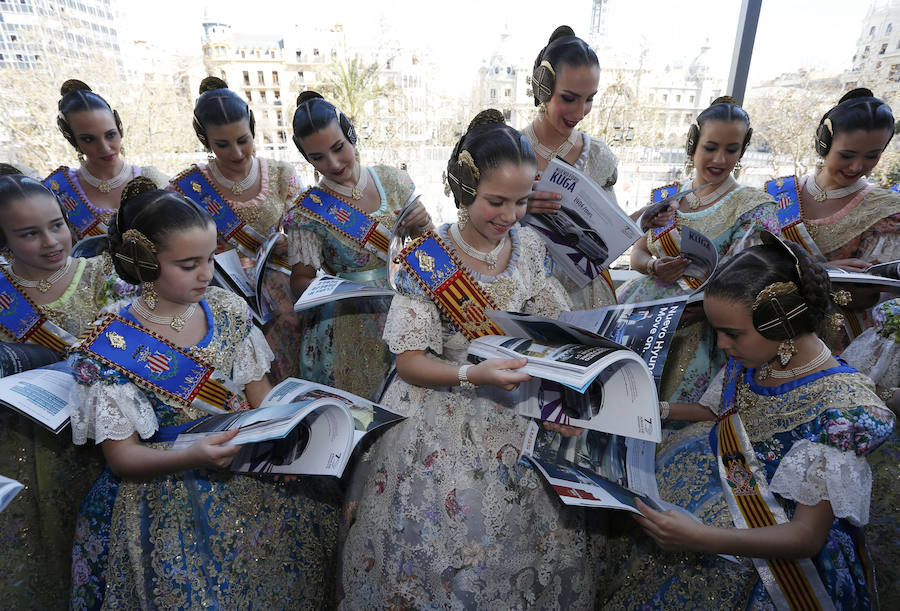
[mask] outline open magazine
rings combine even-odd
[[[300,311],[338,300],[353,298],[391,296],[395,292],[389,288],[379,288],[353,282],[329,275],[318,275],[310,284],[294,305],[295,311]]]
[[[522,222],[531,226],[541,235],[553,260],[577,286],[582,287],[589,283],[631,246],[642,234],[640,229],[619,207],[610,193],[604,190],[584,174],[568,164],[555,158],[548,165],[535,188],[540,191],[552,191],[562,195],[561,208],[554,214],[527,215]]]
[[[61,354],[49,348],[37,344],[13,342],[0,342],[0,377],[7,376],[52,364],[61,360]]]
[[[845,284],[868,285],[880,288],[882,292],[900,293],[900,279],[891,275],[892,273],[896,274],[900,270],[896,269],[900,263],[895,261],[870,267],[866,272],[852,272],[837,268],[830,267],[826,268],[832,284]]]
[[[870,266],[866,271],[866,273],[885,277],[900,280],[900,260],[898,260]]]
[[[521,415],[658,442],[662,438],[656,384],[646,364],[638,354],[604,337],[553,319],[517,313],[491,311],[487,313],[506,335],[480,337],[471,342],[468,352],[471,360],[528,357],[528,363],[519,371],[531,375],[533,379],[518,388],[517,412]]]
[[[18,493],[24,488],[23,484],[17,481],[4,476],[0,475],[0,513],[4,510]]]
[[[272,312],[264,296],[263,283],[266,274],[270,271],[267,266],[276,242],[280,233],[273,233],[266,240],[260,248],[255,266],[251,269],[243,269],[240,256],[236,249],[231,249],[215,255],[214,260],[215,267],[214,274],[215,284],[232,291],[244,298],[249,306],[255,322],[261,326],[272,318]]]
[[[59,433],[68,423],[73,407],[69,400],[70,391],[75,382],[66,362],[62,361],[43,367],[29,370],[0,378],[0,404],[24,415],[54,433]]]
[[[244,446],[231,463],[231,470],[241,472],[341,476],[356,445],[368,434],[375,430],[402,420],[403,416],[353,394],[303,380],[288,378],[272,389],[257,409],[209,416],[197,420],[179,434],[173,445],[173,449],[183,448],[204,437],[235,429],[241,430],[228,444]]]

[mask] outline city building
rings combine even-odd
[[[896,103],[898,91],[900,91],[900,0],[892,0],[885,2],[873,2],[864,18],[850,68],[840,77],[844,91],[859,87],[878,88],[876,94],[889,103]]]

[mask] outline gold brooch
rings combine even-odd
[[[416,256],[420,268],[424,271],[429,272],[433,272],[435,259],[426,253],[421,250],[416,250]]]
[[[122,350],[126,350],[127,348],[125,340],[122,336],[117,333],[112,331],[106,333],[106,337],[107,337],[112,347],[118,349]]]

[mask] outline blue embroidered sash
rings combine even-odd
[[[362,249],[374,254],[382,260],[387,262],[391,232],[383,224],[345,201],[318,187],[312,187],[296,198],[294,207],[304,215],[325,225],[330,231],[352,242]]]
[[[680,242],[680,237],[676,238],[677,234],[675,231],[678,227],[677,214],[670,223],[663,227],[651,227],[651,238],[653,242],[658,244],[665,256],[676,257],[681,253]],[[658,203],[678,192],[681,185],[677,182],[654,189],[651,193],[651,204]],[[695,290],[703,285],[703,280],[684,275],[681,280],[690,290]]]
[[[102,218],[97,216],[72,183],[68,177],[69,167],[61,166],[41,182],[54,193],[65,209],[68,220],[75,230],[79,240],[87,236],[103,235],[107,234],[107,225],[103,222]]]
[[[784,176],[766,182],[765,187],[766,192],[777,202],[777,215],[781,228],[781,232],[786,238],[799,244],[815,257],[821,255],[818,248],[804,226],[796,176]]]
[[[485,311],[498,309],[489,296],[485,295],[459,259],[447,247],[436,234],[430,232],[412,241],[395,259],[417,282],[442,312],[457,326],[467,339],[471,340],[484,335],[503,335],[503,331],[486,315]]]
[[[66,331],[51,321],[42,313],[37,305],[17,288],[4,269],[0,267],[0,327],[18,342],[25,343],[29,342],[44,346],[59,353],[63,353],[75,342],[76,338]]]
[[[228,379],[220,375],[214,375],[215,370],[181,348],[138,324],[113,314],[105,314],[93,323],[82,335],[72,349],[96,359],[125,376],[138,386],[182,407],[193,406],[208,413],[219,413],[246,408],[246,400],[228,388],[218,379]]]
[[[710,432],[710,443],[716,457],[723,493],[736,528],[755,528],[787,523],[790,519],[769,489],[764,469],[757,459],[752,444],[740,418],[741,398],[744,393],[753,393],[746,386],[746,371],[736,360],[730,359],[726,366],[722,403],[716,425]],[[778,609],[834,609],[834,605],[821,580],[811,559],[752,558],[760,578]]]

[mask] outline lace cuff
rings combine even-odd
[[[771,481],[770,490],[775,493],[804,505],[813,506],[823,500],[829,500],[835,517],[845,519],[857,526],[863,526],[868,522],[872,480],[871,470],[865,458],[857,455],[851,451],[842,451],[833,447],[801,439],[796,442],[782,459]]]
[[[288,261],[291,266],[301,263],[319,270],[322,266],[322,245],[321,238],[313,231],[293,227],[288,228],[289,243],[288,248]]]
[[[900,344],[882,336],[873,328],[869,328],[856,338],[841,354],[841,358],[860,372],[865,372],[877,385],[887,388],[892,388],[900,386]]]
[[[400,295],[393,298],[386,320],[383,337],[392,353],[399,354],[406,351],[430,349],[437,354],[442,354],[443,350],[440,316],[436,306],[432,303]]]
[[[248,383],[260,380],[268,373],[271,363],[275,357],[260,329],[254,326],[241,344],[233,364],[232,379],[235,384],[242,388]]]
[[[97,383],[91,385],[75,384],[70,395],[70,402],[75,405],[71,420],[73,442],[80,445],[85,444],[88,438],[92,438],[98,444],[107,439],[118,440],[125,439],[137,432],[140,437],[145,439],[151,437],[158,429],[158,421],[152,406],[143,391],[132,383],[118,384]]]
[[[715,414],[718,414],[721,406],[725,372],[727,365],[720,369],[699,400],[700,404],[709,409]]]

